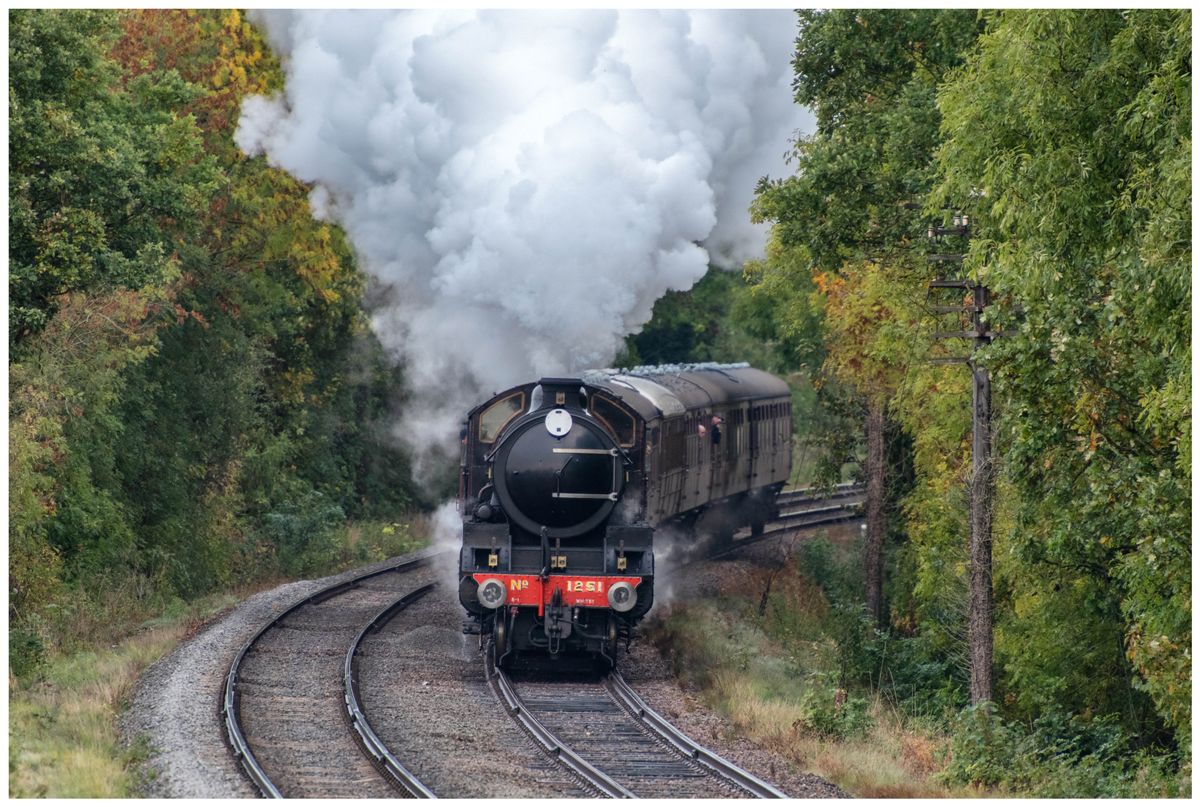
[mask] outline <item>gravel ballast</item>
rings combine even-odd
[[[398,561],[434,555],[431,549],[321,579],[295,582],[252,596],[221,617],[215,619],[165,657],[151,666],[140,678],[129,708],[120,719],[121,734],[128,745],[144,738],[150,750],[142,770],[141,795],[149,797],[190,798],[248,798],[258,796],[226,744],[224,723],[220,713],[226,674],[238,651],[264,623],[270,621],[293,603],[322,588]]]
[[[586,795],[574,780],[535,751],[527,738],[510,720],[486,685],[477,637],[463,635],[452,569],[443,569],[444,585],[407,609],[365,643],[359,677],[364,709],[376,732],[403,763],[440,797],[554,797]],[[262,626],[297,601],[322,588],[396,562],[435,554],[432,549],[331,577],[293,583],[255,595],[212,622],[146,671],[139,681],[129,710],[121,718],[122,733],[129,744],[143,737],[151,749],[144,766],[142,795],[154,797],[241,798],[257,795],[227,745],[220,709],[228,666],[246,641]],[[819,777],[799,772],[772,753],[738,736],[732,726],[703,706],[696,694],[684,691],[657,650],[643,639],[621,661],[624,677],[650,705],[695,740],[798,798],[835,797],[845,794]],[[700,563],[692,566],[673,594],[683,600],[717,588],[720,580],[756,564],[754,547],[744,559]]]
[[[365,641],[358,672],[364,711],[373,728],[397,758],[430,789],[441,797],[489,798],[586,796],[572,778],[537,752],[496,701],[486,683],[478,638],[461,633],[462,611],[454,589],[444,586],[396,616],[384,629]]]

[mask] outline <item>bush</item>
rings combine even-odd
[[[329,569],[335,562],[339,552],[338,529],[344,524],[345,516],[341,508],[316,491],[311,491],[295,502],[265,514],[263,531],[269,542],[275,546],[280,569],[288,574],[306,574]]]
[[[800,543],[796,550],[797,568],[801,574],[821,586],[831,602],[848,602],[862,599],[861,551],[856,545],[850,553],[850,557],[838,557],[832,544],[824,537]]]
[[[822,738],[840,740],[861,736],[871,727],[872,722],[868,712],[868,703],[864,698],[849,696],[844,689],[832,689],[814,686],[806,690],[801,699],[801,706],[805,713],[797,728]]]
[[[20,678],[28,677],[39,671],[45,663],[46,654],[44,642],[36,630],[25,624],[10,624],[9,637],[9,669],[10,675]]]
[[[971,707],[962,711],[953,728],[950,762],[941,775],[945,783],[994,787],[1037,797],[1158,797],[1179,796],[1184,787],[1174,755],[1131,750],[1131,739],[1122,731],[1117,714],[1088,721],[1059,711],[1047,712],[1028,725],[1004,720],[987,708]]]

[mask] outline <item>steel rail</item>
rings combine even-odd
[[[801,529],[820,526],[824,526],[861,519],[862,514],[854,510],[856,502],[842,505],[816,509],[805,513],[806,518],[781,519],[778,525],[757,536],[752,536],[735,542],[735,546],[747,546],[765,539],[785,533]]]
[[[817,486],[811,486],[800,488],[782,489],[777,495],[777,500],[803,499],[816,501],[825,498],[835,498],[842,496],[865,491],[865,485],[852,482],[837,483],[828,489]]]
[[[861,499],[846,502],[784,513],[774,520],[775,523],[782,523],[799,521],[806,522],[815,516],[819,522],[834,513],[854,513],[853,508],[862,503]]]
[[[865,490],[860,487],[846,490],[837,491],[828,495],[796,496],[789,496],[781,495],[776,498],[776,505],[781,508],[789,508],[808,505],[816,505],[837,502],[865,495]]]
[[[263,796],[269,798],[285,798],[258,761],[245,737],[241,726],[239,710],[240,702],[237,684],[241,665],[245,658],[263,636],[302,607],[319,603],[353,589],[366,580],[391,573],[405,572],[428,565],[433,556],[428,556],[402,562],[370,572],[358,575],[342,582],[323,588],[294,603],[276,617],[265,624],[245,643],[234,659],[226,676],[222,709],[228,740],[235,757]]]
[[[802,511],[804,515],[817,517],[801,521],[796,518],[791,519],[791,523],[782,523],[760,534],[737,539],[729,546],[698,560],[713,560],[725,557],[744,548],[778,536],[799,530],[831,525],[861,519],[862,515],[851,508],[859,502],[851,502],[846,504],[813,509],[808,511]]]
[[[614,670],[606,676],[605,685],[611,697],[643,727],[684,758],[697,764],[710,773],[759,798],[789,798],[785,793],[740,767],[695,742],[652,709],[629,685],[620,673]]]
[[[509,715],[531,738],[540,751],[566,769],[588,787],[609,798],[636,798],[635,794],[589,763],[552,733],[525,705],[506,674],[494,666],[490,643],[484,650],[486,677]]]
[[[436,581],[404,595],[382,610],[361,629],[347,651],[344,663],[343,685],[347,716],[359,739],[360,744],[372,758],[377,767],[381,770],[404,792],[415,798],[437,798],[435,794],[399,761],[372,728],[363,710],[358,685],[358,662],[361,646],[367,636],[381,629],[399,613],[437,587]]]

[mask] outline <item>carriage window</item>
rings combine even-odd
[[[633,446],[635,439],[635,420],[631,415],[620,408],[616,403],[601,396],[597,395],[592,398],[591,405],[592,413],[607,426],[616,435],[619,445],[626,448]]]
[[[523,411],[525,398],[523,392],[516,392],[494,403],[479,416],[479,441],[485,443],[493,443],[501,431],[509,422]]]

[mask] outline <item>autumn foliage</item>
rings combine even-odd
[[[1178,770],[1191,751],[1191,447],[1190,430],[1191,14],[1186,11],[837,11],[800,13],[794,90],[816,114],[817,130],[794,143],[795,175],[760,183],[752,213],[772,225],[772,253],[746,271],[762,298],[776,302],[776,339],[787,341],[796,295],[778,283],[805,284],[821,318],[821,359],[826,401],[883,399],[897,430],[889,473],[902,476],[909,462],[916,476],[896,497],[888,546],[890,632],[910,638],[909,666],[894,656],[887,673],[899,680],[918,672],[958,707],[965,704],[966,505],[970,450],[970,376],[963,368],[930,361],[966,355],[969,346],[933,339],[933,332],[964,330],[961,317],[935,311],[926,284],[939,272],[979,279],[993,291],[988,325],[1006,335],[976,357],[992,372],[998,490],[993,516],[996,712],[975,714],[958,723],[953,778],[1055,795],[1120,794],[1136,770]],[[971,236],[927,243],[928,226],[949,224],[954,213],[969,215]],[[929,263],[928,252],[965,253],[962,266]],[[860,442],[847,458],[862,460],[860,425],[843,444]]]
[[[361,303],[364,280],[340,231],[311,219],[305,185],[240,153],[231,139],[243,96],[280,86],[280,67],[259,34],[238,11],[145,10],[135,11],[14,11],[10,17],[10,651],[14,671],[31,671],[45,649],[63,646],[81,627],[129,613],[271,575],[325,568],[337,550],[333,531],[348,517],[391,515],[411,501],[406,461],[388,440],[386,420],[401,383],[372,337]]]

